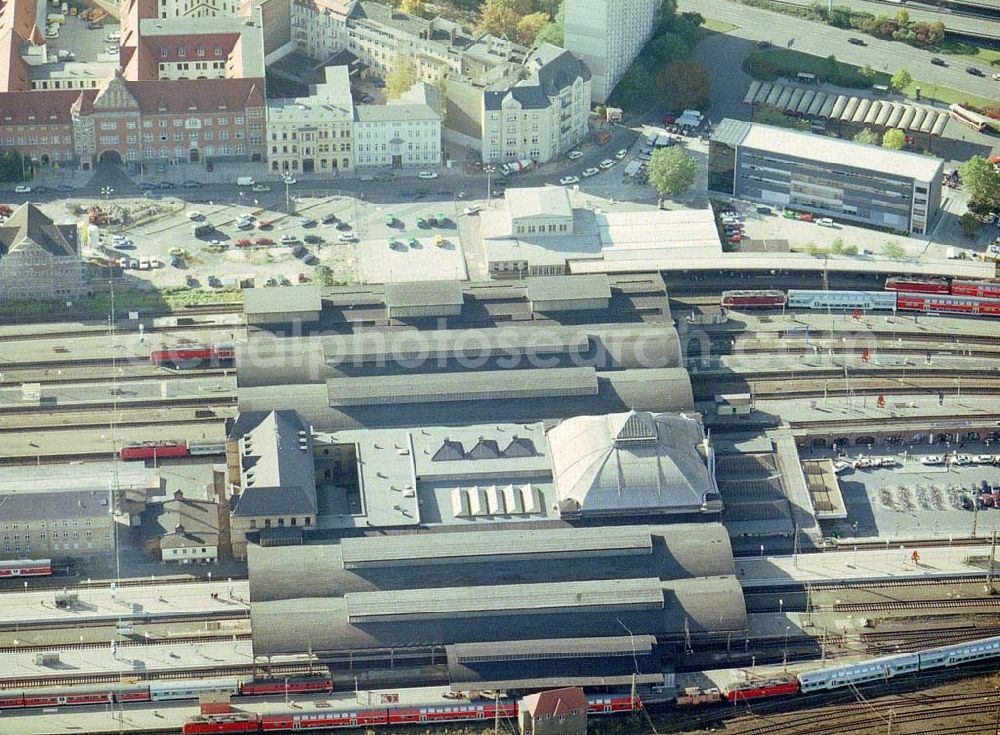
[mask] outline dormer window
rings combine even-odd
[[[179,58],[185,58],[186,56],[186,48],[184,47],[178,47],[177,50],[177,54]]]

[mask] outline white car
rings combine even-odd
[[[45,34],[46,38],[54,39],[59,37],[59,28],[55,26],[51,26],[46,29]]]
[[[996,81],[1000,81],[1000,73],[996,73],[992,74],[992,79]]]
[[[193,210],[187,212],[186,215],[188,219],[193,221],[203,219],[204,215],[199,211]]]
[[[559,181],[560,185],[570,185],[574,184],[579,183],[580,179],[575,176],[564,176]]]
[[[436,179],[439,175],[435,172],[429,171],[422,171],[418,173],[418,178],[428,180]]]
[[[282,180],[283,180],[284,183],[289,185],[293,185],[297,183],[297,181],[294,177],[290,176],[284,176]]]
[[[31,187],[26,185],[17,185],[14,190],[15,193],[23,194],[31,192]]]
[[[341,233],[338,237],[338,241],[348,243],[354,242],[356,238],[355,238],[353,234],[349,233]]]
[[[576,150],[572,150],[567,154],[568,160],[576,160],[580,158],[584,155],[582,151]]]
[[[993,455],[977,455],[973,458],[973,462],[977,464],[993,464],[994,460]]]
[[[280,237],[280,242],[285,244],[297,242],[299,238],[292,234],[285,234]]]
[[[481,208],[477,205],[470,205],[464,208],[464,213],[467,215],[474,215],[480,212]]]
[[[264,184],[256,184],[251,187],[251,191],[256,192],[271,192],[271,186]],[[288,183],[293,183],[292,181]]]
[[[599,168],[606,170],[611,168],[615,165],[615,161],[611,159],[605,159],[599,163]]]
[[[825,218],[820,218],[816,220],[816,225],[823,227],[835,227],[834,222],[832,218],[823,217]]]
[[[628,154],[627,149],[620,149],[615,155],[616,160],[623,160]]]
[[[115,235],[112,239],[113,246],[127,246],[132,244],[132,241],[127,237],[123,235]]]
[[[940,465],[944,464],[944,458],[939,455],[928,455],[920,458],[919,460],[922,464],[931,466]]]
[[[598,174],[599,170],[596,168],[588,168],[582,171],[582,177],[590,177]]]

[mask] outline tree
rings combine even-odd
[[[400,0],[399,8],[402,12],[421,17],[425,16],[427,11],[424,0]]]
[[[402,56],[397,56],[385,78],[385,86],[387,97],[391,99],[397,99],[417,81],[418,77],[417,69],[411,60]]]
[[[876,77],[876,71],[869,65],[867,64],[862,67],[861,71],[861,75],[865,80],[869,82],[873,81]]]
[[[906,69],[899,69],[891,78],[890,84],[893,89],[900,92],[910,85],[913,82],[912,77]]]
[[[687,191],[694,183],[696,172],[696,162],[680,145],[657,149],[653,154],[648,166],[649,172],[649,181],[660,194],[675,196]]]
[[[883,247],[883,252],[885,256],[891,259],[900,259],[904,257],[906,253],[904,248],[898,241],[890,240],[885,243]]]
[[[551,21],[543,28],[539,32],[535,37],[534,41],[537,46],[545,42],[562,47],[564,44],[565,18],[565,0],[561,1]]]
[[[547,13],[541,12],[535,12],[524,16],[517,22],[516,29],[516,40],[523,45],[530,46],[534,44],[536,38],[543,28],[549,24],[550,19]]]
[[[896,10],[895,17],[895,21],[901,28],[905,27],[909,25],[910,19],[908,12],[904,9]]]
[[[656,88],[662,102],[670,109],[706,108],[709,101],[709,76],[704,66],[699,62],[687,60],[677,60],[672,62],[661,72],[656,81]]]
[[[899,150],[903,148],[905,144],[905,133],[899,129],[889,129],[883,134],[882,147],[893,150]]]
[[[981,221],[971,212],[966,212],[961,215],[959,220],[962,227],[964,236],[968,238],[974,237],[979,231],[982,225]]]
[[[480,13],[477,26],[480,31],[513,39],[516,35],[519,15],[510,3],[500,0],[486,0],[480,7]]]
[[[0,181],[5,182],[21,182],[30,178],[30,164],[27,164],[26,159],[19,151],[13,150],[10,150],[0,153]]]
[[[667,32],[650,40],[643,50],[643,54],[648,56],[650,62],[658,66],[665,65],[672,61],[688,58],[690,52],[690,48],[683,38],[675,33]]]
[[[855,135],[853,139],[856,143],[871,145],[876,145],[878,142],[878,136],[874,131],[868,128],[865,128]]]
[[[959,171],[964,188],[968,191],[972,203],[991,209],[1000,206],[1000,175],[987,158],[975,156],[960,165]]]

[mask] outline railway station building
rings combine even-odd
[[[504,682],[558,678],[557,661],[579,655],[592,665],[589,676],[653,676],[645,660],[637,673],[634,657],[664,654],[648,637],[660,643],[742,631],[746,629],[746,610],[726,531],[718,524],[508,529],[496,525],[450,533],[423,533],[342,539],[338,542],[276,549],[250,547],[249,572],[254,655],[260,664],[272,657],[312,651],[324,664],[379,668],[391,661],[419,663],[431,656],[448,660],[461,681]],[[503,648],[524,653],[501,663]]]
[[[710,142],[708,184],[710,190],[776,207],[810,212],[820,216],[890,231],[919,236],[928,234],[936,219],[941,201],[943,161],[939,158],[863,144],[826,136],[732,119],[723,119],[713,132]]]

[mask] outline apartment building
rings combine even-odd
[[[587,67],[572,54],[547,42],[531,53],[522,66],[522,79],[512,86],[484,92],[482,119],[482,158],[487,163],[529,158],[541,162],[549,161],[575,146],[587,136],[591,91],[591,76]]]
[[[710,141],[708,186],[711,190],[780,207],[786,207],[836,219],[906,234],[926,235],[933,225],[940,207],[943,161],[939,158],[856,143],[841,139],[725,118],[716,128]]]
[[[37,299],[60,300],[76,297],[85,291],[86,285],[77,238],[76,223],[59,225],[32,204],[22,204],[0,227],[0,301],[8,299]]]
[[[272,99],[267,102],[267,158],[271,171],[331,172],[352,170],[354,166],[354,107],[350,92],[347,66],[326,68],[326,82],[315,87],[311,96],[292,99]]]
[[[383,105],[353,104],[347,66],[331,66],[326,69],[325,83],[314,86],[312,96],[288,100],[268,100],[267,155],[271,171],[347,171],[357,167],[373,166],[397,168],[438,165],[441,159],[441,129],[440,98],[437,88],[424,82],[418,82],[398,98]]]
[[[564,45],[566,49],[581,59],[592,73],[591,100],[596,103],[604,103],[632,62],[652,35],[661,0],[566,0]]]

